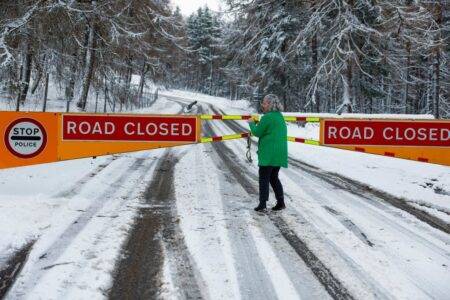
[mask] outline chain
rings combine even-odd
[[[246,157],[249,163],[252,163],[253,162],[251,154],[251,135],[249,134],[247,138],[247,148]]]

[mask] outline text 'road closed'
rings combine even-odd
[[[431,146],[446,147],[450,146],[450,123],[446,122],[414,121],[387,121],[363,120],[359,121],[341,120],[326,120],[324,128],[324,145],[375,145],[398,146]]]
[[[148,116],[150,117],[141,116],[137,117],[133,116],[105,116],[83,115],[63,115],[63,140],[120,141],[154,141],[195,142],[197,134],[196,121],[196,117]]]

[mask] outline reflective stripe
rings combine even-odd
[[[231,140],[236,139],[245,138],[249,136],[249,133],[241,133],[237,134],[227,135],[222,136],[210,137],[205,137],[201,138],[201,143],[215,142],[218,141]],[[320,142],[319,141],[303,139],[304,138],[298,138],[289,136],[288,135],[287,140],[291,142],[296,142],[303,143],[311,145],[315,145],[319,146]]]
[[[254,119],[258,120],[261,118],[257,115],[200,115],[201,120],[243,120]],[[288,116],[284,116],[284,120],[287,122],[296,122],[300,121],[313,123],[316,122],[320,122],[320,118],[318,117],[306,117]]]
[[[199,117],[203,120],[247,120],[253,117],[249,115],[202,115]]]
[[[288,141],[293,142],[303,143],[306,144],[320,146],[320,142],[319,141],[311,140],[300,138],[292,137],[288,136],[287,139]]]
[[[211,142],[214,140],[210,137],[202,137],[201,139],[201,143],[206,143]]]
[[[320,142],[319,141],[311,140],[306,140],[304,143],[306,144],[320,146]]]
[[[223,115],[222,118],[224,120],[241,120],[250,119],[251,117],[252,116],[244,115]]]
[[[227,135],[222,137],[222,140],[228,140],[242,138],[242,135],[240,134],[235,134],[231,135]]]
[[[238,133],[240,134],[235,134],[222,136],[208,137],[202,137],[201,139],[201,143],[218,142],[216,141],[231,140],[236,139],[245,138],[249,136],[249,133]]]
[[[303,117],[289,116],[285,116],[284,118],[286,122],[300,122],[300,121],[312,123],[320,122],[320,118],[316,117]]]
[[[285,116],[284,119],[286,122],[296,122],[297,120],[297,118],[293,116]]]
[[[306,120],[306,122],[314,123],[315,122],[320,122],[320,118],[318,117],[307,117]]]

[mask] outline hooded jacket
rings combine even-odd
[[[275,111],[266,113],[257,125],[251,121],[250,126],[252,135],[259,137],[258,148],[258,165],[263,166],[288,167],[287,134],[287,127],[283,116],[280,112]]]

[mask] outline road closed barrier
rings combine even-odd
[[[450,121],[440,120],[378,120],[342,119],[323,119],[321,122],[321,132],[320,141],[321,145],[343,149],[401,158],[446,165],[450,165]]]
[[[3,142],[0,148],[0,168],[5,168],[53,162],[72,159],[168,147],[197,143],[200,139],[200,119],[196,116],[152,115],[105,115],[21,112],[0,112],[0,131],[3,138]]]
[[[237,133],[223,136],[201,137],[201,122],[212,120],[245,120],[258,117],[249,115],[206,115],[192,116],[162,115],[90,114],[15,112],[0,112],[0,131],[3,137],[3,142],[0,148],[0,168],[14,167],[88,157],[105,155],[198,143],[218,142],[249,137],[249,132]],[[287,137],[288,141],[369,153],[446,165],[450,165],[450,121],[439,120],[335,119],[322,119],[314,117],[285,116],[285,121],[292,122],[320,123],[320,140],[316,141],[297,137]]]

